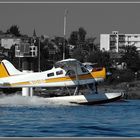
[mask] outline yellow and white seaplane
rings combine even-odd
[[[67,101],[66,102],[78,104],[93,104],[104,103],[113,101],[117,100],[121,98],[123,94],[121,92],[115,93],[96,93],[99,91],[95,91],[96,83],[104,81],[106,77],[106,71],[104,67],[103,67],[99,69],[94,69],[90,70],[87,68],[80,62],[75,59],[67,59],[56,62],[55,64],[51,70],[49,70],[41,72],[31,72],[33,73],[22,72],[16,69],[10,62],[6,60],[2,60],[0,64],[0,88],[23,88],[44,87],[59,87],[64,87],[68,88],[71,87],[75,87],[75,89],[73,93],[67,92],[69,93],[68,95],[64,95],[53,97],[47,97],[50,101],[59,102]],[[78,88],[84,85],[87,89],[84,93],[80,92]]]

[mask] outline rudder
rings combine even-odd
[[[2,60],[0,64],[0,78],[7,77],[9,76],[21,74],[21,72],[14,67],[10,62],[6,60]]]
[[[5,69],[5,64],[4,66],[3,62],[0,62],[0,78],[7,77],[9,77],[10,76],[6,68]]]

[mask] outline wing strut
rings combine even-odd
[[[79,93],[79,83],[80,85],[79,81],[78,72],[77,67],[78,69],[78,63],[76,63],[76,66],[74,70],[75,72],[77,85],[75,91],[74,90],[74,95],[80,94]]]

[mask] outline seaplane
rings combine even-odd
[[[105,92],[107,93],[99,93],[97,90],[97,83],[104,81],[106,77],[106,69],[103,67],[94,69],[89,69],[86,67],[79,61],[75,59],[65,59],[55,63],[52,69],[46,71],[40,72],[31,72],[29,73],[20,71],[13,66],[13,64],[6,60],[2,60],[0,63],[0,88],[34,88],[38,87],[47,88],[64,88],[64,86],[67,90],[67,94],[63,94],[58,96],[48,97],[46,97],[48,101],[57,102],[67,102],[75,104],[86,105],[92,105],[102,103],[106,103],[122,99],[123,93],[119,92],[113,93]],[[72,88],[74,89],[71,94],[71,92],[68,88]],[[40,98],[44,98],[45,97],[40,97]],[[82,86],[82,91],[81,89]]]

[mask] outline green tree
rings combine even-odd
[[[7,31],[6,33],[15,35],[17,37],[21,36],[19,28],[17,25],[12,25]]]
[[[131,71],[136,71],[140,70],[140,59],[139,54],[136,47],[134,46],[126,46],[124,55],[122,57],[121,62],[125,62],[127,64],[127,68],[133,70]]]

